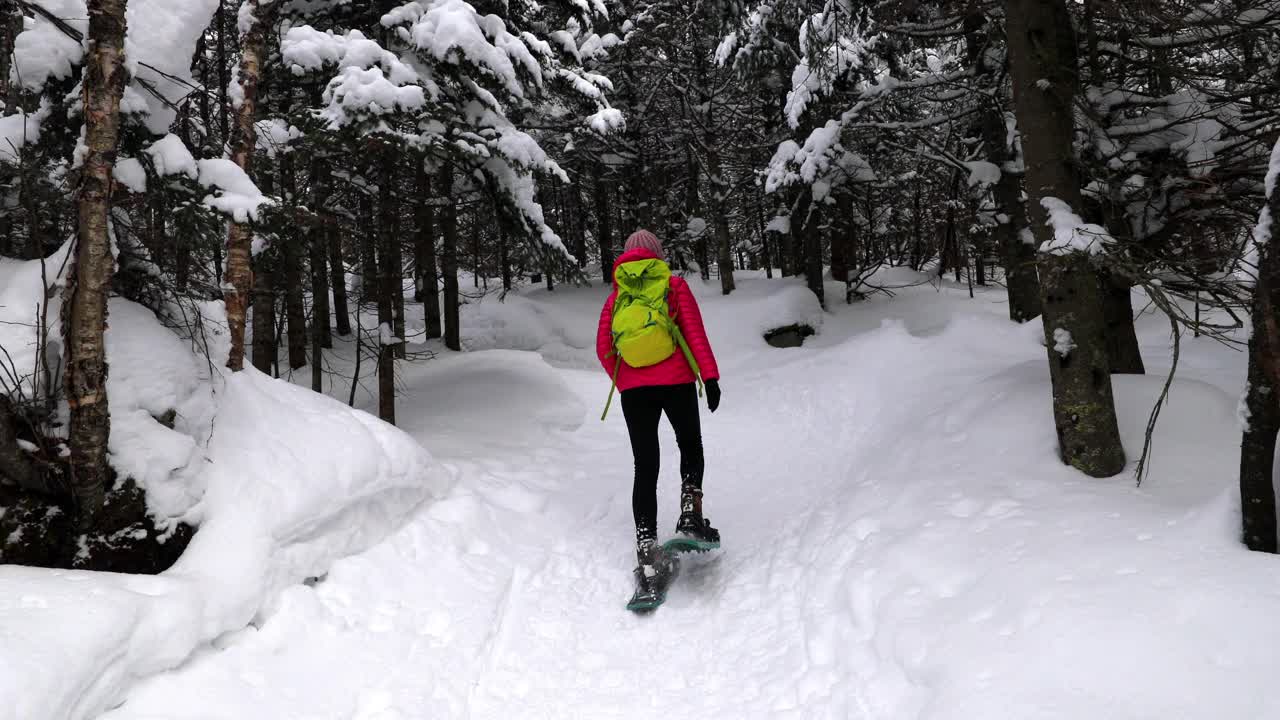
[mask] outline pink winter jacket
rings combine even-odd
[[[704,381],[720,379],[718,367],[704,328],[699,308],[693,294],[688,285],[681,277],[671,276],[668,302],[672,317],[682,333],[698,365]],[[694,383],[695,375],[683,353],[678,350],[670,357],[657,365],[641,368],[633,368],[624,362],[618,367],[617,388],[622,391],[637,387]],[[604,304],[600,317],[597,339],[597,354],[603,368],[611,375],[619,358],[610,356],[612,349],[612,310],[617,292],[615,280],[614,289]],[[623,254],[615,263],[614,272],[623,263],[646,259],[656,259],[658,255],[646,249],[634,249]]]

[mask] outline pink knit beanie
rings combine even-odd
[[[624,250],[628,251],[639,248],[645,249],[651,251],[660,258],[665,258],[661,241],[653,234],[647,230],[642,229],[635,232],[629,236],[625,243]]]

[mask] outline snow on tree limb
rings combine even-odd
[[[1072,210],[1068,204],[1057,198],[1051,197],[1043,197],[1040,202],[1048,213],[1047,224],[1053,229],[1053,238],[1040,246],[1039,252],[1056,255],[1065,255],[1073,253],[1084,253],[1090,255],[1102,254],[1108,245],[1112,245],[1116,242],[1104,228],[1096,224],[1086,222]]]

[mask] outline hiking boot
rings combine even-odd
[[[687,483],[682,489],[681,506],[681,514],[676,526],[675,535],[664,547],[675,552],[686,552],[690,551],[701,552],[720,548],[720,534],[702,514],[702,489]]]
[[[690,514],[682,514],[677,524],[675,535],[666,545],[666,549],[678,552],[686,552],[691,551],[702,552],[719,548],[721,540],[719,531],[711,525],[708,519]]]
[[[665,599],[666,591],[675,568],[675,559],[650,537],[641,537],[638,542],[637,552],[638,566],[634,571],[636,584],[636,589],[627,607],[634,611],[646,611],[651,610],[662,604]]]

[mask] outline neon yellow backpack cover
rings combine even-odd
[[[670,286],[671,271],[667,263],[657,259],[643,259],[620,264],[615,271],[617,293],[612,311],[613,354],[618,356],[613,375],[613,383],[602,419],[606,417],[616,385],[617,374],[623,361],[633,368],[648,367],[662,362],[673,355],[677,347],[681,349],[699,382],[699,393],[701,394],[700,370],[678,327],[671,317],[667,297]]]

